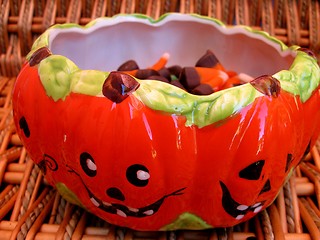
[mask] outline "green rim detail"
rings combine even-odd
[[[212,228],[212,226],[208,224],[203,220],[199,217],[193,214],[189,213],[186,212],[186,213],[181,214],[175,221],[161,228],[160,230],[169,231],[180,229],[196,230],[203,229],[208,229]]]
[[[64,183],[59,182],[59,183],[56,184],[56,187],[58,191],[64,199],[71,203],[79,206],[85,209],[87,209],[86,208],[77,197]]]

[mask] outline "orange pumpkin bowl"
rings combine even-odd
[[[111,223],[140,230],[200,229],[231,226],[247,220],[272,203],[281,187],[308,150],[316,141],[320,128],[319,66],[310,51],[295,46],[289,47],[264,32],[255,31],[247,27],[227,27],[217,20],[196,15],[168,14],[155,21],[143,15],[121,15],[111,18],[98,19],[83,27],[74,24],[56,25],[50,28],[36,40],[17,79],[13,93],[14,118],[18,133],[32,159],[41,168],[47,179],[67,200],[80,206]],[[141,67],[148,68],[164,53],[170,54],[170,59],[165,59],[167,65],[192,66],[208,49],[213,52],[227,73],[251,75],[253,79],[241,85],[227,88],[217,87],[212,94],[196,95],[165,82],[139,78],[129,73],[114,71],[126,60],[135,59]]]

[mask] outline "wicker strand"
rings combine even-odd
[[[249,17],[248,8],[248,4],[246,0],[236,0],[235,2],[235,6],[236,16],[235,14],[236,20],[236,24],[243,25],[249,25]]]
[[[0,158],[4,157],[8,159],[8,162],[11,162],[19,158],[20,155],[22,151],[22,148],[20,147],[12,147],[8,149],[4,152],[5,153],[0,154]]]
[[[311,238],[314,239],[320,239],[320,234],[319,230],[317,226],[314,222],[308,211],[302,202],[300,198],[299,201],[299,206],[301,214],[301,218],[302,220],[305,224],[310,233]]]
[[[23,41],[20,41],[21,45],[22,48],[21,48],[23,55],[27,54],[32,44],[31,28],[32,22],[32,15],[34,7],[34,5],[32,0],[23,0],[19,17],[18,26],[18,32],[19,38]]]
[[[0,208],[2,208],[13,196],[19,189],[19,186],[17,185],[15,185],[4,197],[0,199]]]
[[[304,198],[300,198],[300,200],[306,209],[313,220],[315,224],[318,228],[320,231],[320,219],[319,217],[314,211],[307,200]]]
[[[107,11],[107,6],[106,2],[102,0],[98,0],[96,6],[96,10],[95,15],[94,13],[91,17],[93,18],[100,17],[105,15]]]
[[[57,5],[55,0],[51,0],[53,1],[47,1],[43,17],[42,26],[42,32],[50,26],[54,24],[54,18],[56,13]]]
[[[280,240],[285,240],[285,235],[282,229],[280,217],[279,212],[275,204],[271,204],[267,209],[267,211],[269,215],[271,222],[272,227],[275,239]]]
[[[61,17],[65,17],[67,15],[67,11],[68,1],[66,0],[61,0],[59,1],[58,2],[58,11],[59,9],[57,16]]]
[[[283,188],[283,190],[285,201],[286,217],[288,229],[288,232],[291,233],[295,232],[295,228],[294,213],[292,206],[292,194],[291,192],[290,181],[286,182]]]
[[[28,208],[32,193],[34,189],[36,181],[36,179],[39,173],[39,169],[36,164],[33,168],[31,173],[29,179],[24,196],[22,200],[22,203],[20,208],[20,212],[18,218],[18,220],[24,215]]]
[[[126,230],[127,229],[119,228],[117,229],[116,230],[116,240],[125,240]]]
[[[308,25],[307,16],[308,18],[308,0],[302,0],[297,4],[299,4],[298,9],[299,9],[298,14],[299,12],[300,24],[300,25],[302,29],[306,29]]]
[[[5,152],[7,147],[8,147],[10,141],[10,137],[13,130],[13,120],[11,115],[5,120],[7,121],[5,121],[7,125],[3,131],[1,131],[0,136],[0,154],[4,153]]]
[[[80,219],[81,214],[81,210],[78,208],[76,208],[76,209],[72,215],[70,220],[69,221],[67,226],[66,227],[64,236],[64,240],[70,240],[76,227],[76,226]]]
[[[67,204],[66,200],[64,198],[60,198],[60,204],[59,204],[57,213],[55,221],[56,224],[60,224],[62,221],[64,217],[65,213],[66,204]]]
[[[285,13],[284,15],[285,9],[284,11],[285,5],[285,0],[276,0],[274,5],[275,13],[275,20],[276,18],[275,24],[275,28],[282,28],[284,25]]]
[[[0,17],[1,15],[0,22],[0,53],[5,53],[8,45],[8,39],[7,24],[9,12],[9,0],[4,0],[0,6]]]
[[[274,20],[273,9],[272,2],[270,1],[262,1],[262,5],[261,3],[263,9],[262,14],[262,30],[267,32],[271,35],[275,35]]]
[[[271,224],[270,218],[266,210],[262,210],[260,214],[261,224],[262,230],[264,234],[265,240],[274,240],[274,236]]]
[[[44,197],[39,201],[33,210],[28,213],[28,215],[25,215],[23,219],[20,220],[21,224],[17,226],[18,228],[17,227],[18,232],[17,232],[16,236],[12,235],[12,238],[19,240],[25,239],[27,234],[28,234],[28,230],[29,230],[33,223],[40,214],[43,209],[45,206],[49,201],[53,195],[54,194],[54,190],[50,190],[46,189],[48,190],[43,192]]]

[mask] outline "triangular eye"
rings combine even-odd
[[[259,194],[260,195],[271,190],[271,184],[269,178],[266,183],[264,185],[262,189]]]
[[[239,172],[239,177],[244,179],[251,180],[257,180],[260,178],[261,174],[265,161],[266,160],[260,160],[256,162],[255,162],[243,169]]]

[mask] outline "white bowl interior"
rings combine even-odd
[[[140,68],[146,68],[152,65],[166,52],[170,54],[168,66],[177,64],[181,66],[194,66],[195,62],[210,48],[227,70],[245,73],[255,77],[265,74],[273,74],[283,69],[288,69],[292,63],[295,55],[290,51],[282,51],[280,45],[267,39],[260,34],[255,34],[239,27],[222,27],[212,21],[188,15],[173,14],[168,16],[159,22],[152,24],[146,19],[124,16],[120,16],[107,20],[101,19],[93,26],[86,29],[76,28],[54,29],[50,34],[49,47],[53,53],[63,55],[75,62],[81,69],[92,69],[104,71],[116,70],[121,64],[128,60],[133,59],[137,62]]]

